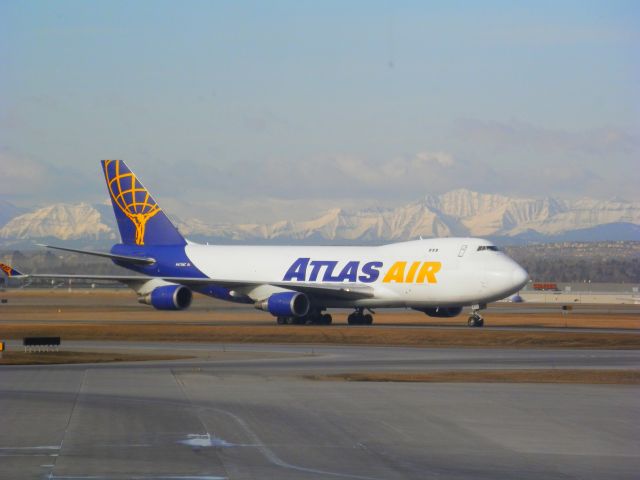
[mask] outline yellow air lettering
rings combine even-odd
[[[410,267],[405,280],[407,283],[411,283],[414,281],[415,275],[420,265],[420,262],[413,262]]]
[[[435,275],[441,268],[441,262],[424,262],[418,273],[416,281],[418,283],[424,283],[425,281],[429,283],[438,283]]]
[[[383,283],[388,283],[393,282],[404,283],[404,275],[405,269],[407,262],[402,261],[400,262],[395,262],[392,266],[388,271],[383,279]]]

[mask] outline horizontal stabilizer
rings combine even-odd
[[[130,263],[135,264],[148,265],[156,262],[155,258],[145,257],[140,257],[124,255],[114,254],[106,252],[100,252],[67,248],[65,247],[54,246],[42,244],[37,244],[37,245],[48,248],[82,254],[103,257]]]

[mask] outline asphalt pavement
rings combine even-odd
[[[107,342],[66,342],[67,349],[186,352],[197,358],[175,361],[91,365],[0,367],[0,478],[77,479],[430,479],[508,479],[637,478],[640,467],[640,388],[635,386],[597,385],[515,384],[370,383],[308,380],[303,375],[340,372],[450,370],[454,369],[561,368],[636,369],[640,366],[639,351],[571,350],[446,349],[284,345],[226,345]]]

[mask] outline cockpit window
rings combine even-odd
[[[494,251],[498,251],[498,249],[496,246],[490,245],[482,245],[484,246],[479,246],[477,249],[477,251],[482,251],[487,250]]]

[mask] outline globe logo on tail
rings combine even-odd
[[[105,160],[104,170],[107,186],[113,202],[132,223],[135,227],[135,244],[144,246],[145,229],[147,222],[155,215],[161,211],[160,208],[147,191],[138,180],[134,174],[125,168],[123,172],[120,171],[121,162],[118,160]],[[108,168],[114,162],[114,168]]]
[[[7,264],[0,263],[0,270],[4,271],[7,276],[10,277],[12,276],[13,270],[10,266],[6,265]]]

